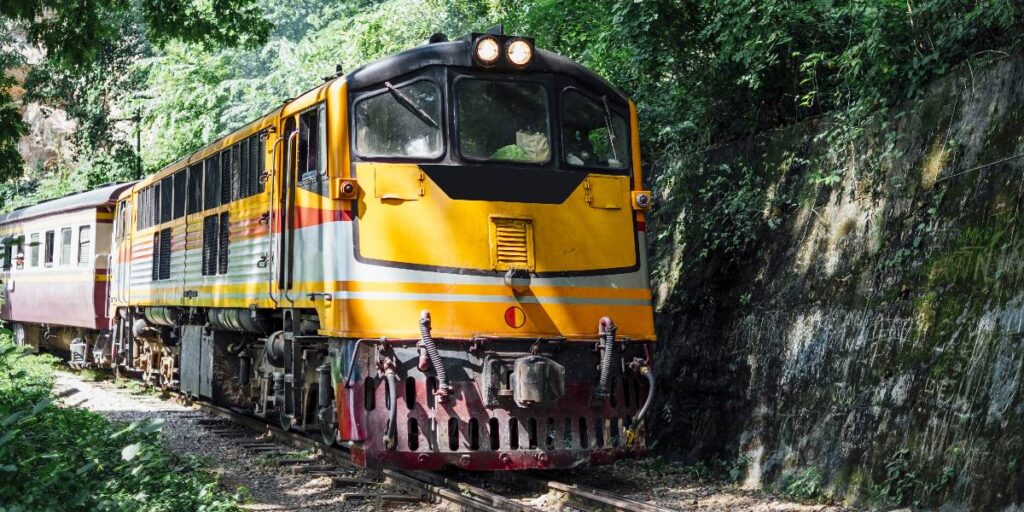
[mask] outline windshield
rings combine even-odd
[[[563,136],[566,160],[571,166],[623,169],[628,166],[628,126],[623,116],[611,109],[606,98],[594,99],[576,90],[567,90],[563,96]]]
[[[397,87],[387,82],[387,89],[379,94],[360,100],[355,106],[356,128],[356,150],[360,155],[368,157],[425,157],[432,158],[442,155],[442,135],[440,125],[437,120],[441,119],[441,96],[439,88],[435,83],[427,80],[420,80],[415,82]]]
[[[462,155],[470,159],[540,163],[550,160],[550,139],[548,101],[545,89],[541,84],[464,78],[458,81],[456,87],[459,140],[459,148]]]

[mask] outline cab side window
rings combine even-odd
[[[566,162],[575,167],[612,169],[625,170],[629,165],[629,135],[628,124],[623,116],[612,108],[607,97],[601,98],[593,98],[574,89],[569,89],[563,95],[563,143]]]
[[[299,115],[298,182],[298,186],[303,189],[323,195],[327,195],[326,165],[327,157],[326,106],[322,104]]]

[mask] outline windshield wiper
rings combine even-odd
[[[403,106],[431,127],[435,128],[439,128],[439,124],[425,111],[419,107],[407,96],[396,88],[389,82],[385,82],[385,85],[391,93],[398,101]]]
[[[612,125],[612,118],[607,95],[603,95],[602,97],[605,116],[605,120],[608,138],[612,151],[614,160],[618,161],[618,159],[615,141],[615,136]]]

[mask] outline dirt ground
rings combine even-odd
[[[286,457],[316,457],[310,452],[300,452],[281,454],[263,453],[243,448],[240,443],[256,439],[253,433],[248,439],[215,433],[200,420],[210,418],[207,414],[149,391],[133,381],[93,380],[82,374],[59,372],[54,389],[64,406],[84,407],[116,421],[132,421],[150,418],[162,418],[167,420],[162,432],[166,447],[177,453],[200,458],[208,470],[216,474],[225,490],[233,492],[243,486],[251,498],[245,507],[253,511],[382,510],[415,511],[449,510],[439,505],[391,503],[373,499],[345,501],[345,493],[394,494],[402,490],[380,485],[364,488],[332,488],[330,478],[291,473],[288,469],[275,463],[275,459]],[[587,484],[668,509],[700,511],[801,512],[840,512],[847,509],[832,505],[810,505],[790,502],[756,490],[745,490],[733,485],[709,482],[693,469],[664,464],[654,459],[621,462],[613,466],[574,471],[569,477],[573,481]],[[537,493],[491,483],[492,490],[516,497],[525,504],[547,512],[571,512],[588,509],[588,505],[575,502],[561,492]]]

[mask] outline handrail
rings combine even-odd
[[[278,147],[283,141],[283,137],[277,137],[274,143],[272,150],[271,169],[267,176],[266,184],[270,189],[269,208],[270,206],[270,216],[268,221],[269,233],[269,251],[271,256],[270,260],[268,276],[268,297],[273,301],[276,309],[279,303],[278,298],[274,296],[274,283],[275,279],[274,264],[275,260],[274,255],[276,246],[275,241],[274,227],[275,219],[275,189],[273,179],[276,174],[275,172],[277,161]]]

